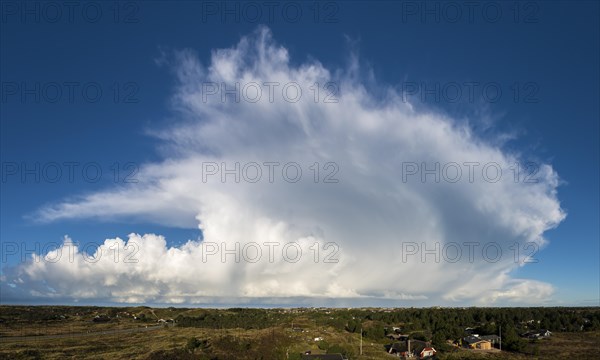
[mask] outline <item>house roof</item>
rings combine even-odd
[[[500,337],[496,335],[487,335],[483,336],[478,337],[483,340],[494,341],[499,341]]]
[[[473,344],[484,341],[489,342],[490,340],[483,337],[475,336],[468,336],[464,338],[463,337],[463,341],[470,345],[471,344]]]
[[[397,342],[398,343],[393,343],[390,347],[390,349],[395,351],[398,352],[406,351],[407,349],[406,344]]]
[[[416,340],[410,340],[410,344],[411,350],[415,351],[420,352],[425,348],[429,346],[430,344],[424,341]]]
[[[415,351],[417,352],[421,352],[424,348],[428,347],[429,344],[426,342],[418,340],[410,340],[410,346],[411,352]],[[408,341],[403,341],[401,342],[396,342],[391,345],[391,349],[392,349],[397,352],[403,352],[408,351]]]
[[[463,338],[463,341],[467,343],[467,344],[471,344],[481,340],[477,337],[473,336],[468,336]]]

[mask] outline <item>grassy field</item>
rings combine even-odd
[[[219,317],[229,314],[228,310],[183,309],[118,308],[30,307],[11,307],[1,306],[0,311],[0,358],[5,359],[228,359],[293,359],[306,350],[311,350],[313,354],[324,353],[323,347],[334,345],[347,350],[349,359],[395,359],[386,353],[384,345],[391,343],[385,337],[378,341],[363,339],[363,355],[359,355],[360,335],[319,324],[310,313],[283,313],[279,310],[271,310],[278,314],[276,323],[263,328],[245,328],[241,325],[224,328],[204,328],[173,325],[157,325],[158,319],[170,319],[179,316],[200,316],[208,314]],[[497,351],[476,351],[458,348],[439,353],[437,359],[599,359],[600,332],[555,333],[551,338],[528,344],[533,355],[526,355]],[[95,317],[110,314],[110,322],[94,322]],[[115,333],[129,329],[133,332]],[[315,341],[320,336],[323,341]]]

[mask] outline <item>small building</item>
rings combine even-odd
[[[421,357],[421,353],[425,354],[429,352],[422,353],[424,350],[429,348],[432,349],[429,343],[423,341],[415,340],[406,340],[408,341],[396,342],[390,345],[386,346],[388,353],[394,355],[405,358],[410,358]],[[424,360],[428,357],[423,357]]]
[[[422,359],[427,359],[432,357],[435,356],[436,352],[436,350],[432,347],[425,347],[419,354],[419,358]]]
[[[463,339],[463,344],[470,349],[473,349],[488,350],[492,348],[492,344],[490,340],[483,339],[479,336],[475,336],[471,335],[464,338]]]
[[[406,341],[409,339],[409,335],[407,335],[396,333],[390,333],[386,335],[386,337],[392,340],[405,341]]]
[[[469,345],[471,349],[488,350],[492,349],[492,345],[490,341],[485,340],[481,340],[479,341],[478,341]]]

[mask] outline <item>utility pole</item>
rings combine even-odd
[[[502,340],[501,325],[499,327],[499,338],[500,336],[499,343],[499,348],[501,352],[502,349]]]
[[[361,325],[360,338],[360,355],[362,355],[363,354],[362,349],[363,348],[362,343],[363,342],[362,339],[363,332],[362,327]]]

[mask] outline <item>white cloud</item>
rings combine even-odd
[[[380,299],[437,303],[450,300],[460,303],[528,303],[551,295],[553,286],[536,281],[511,279],[510,272],[518,267],[510,245],[531,242],[544,247],[544,232],[558,225],[565,216],[556,197],[558,177],[549,164],[541,164],[536,183],[515,182],[510,167],[521,160],[519,154],[510,153],[473,133],[469,127],[433,111],[417,110],[390,88],[381,99],[360,83],[356,63],[347,70],[330,71],[314,60],[293,66],[286,49],[275,43],[268,28],[261,28],[231,48],[213,51],[210,65],[204,67],[190,50],[178,52],[170,61],[179,82],[173,101],[179,121],[157,132],[163,147],[167,143],[170,156],[161,163],[145,164],[137,177],[140,182],[41,209],[38,215],[42,221],[82,218],[140,217],[163,225],[185,227],[200,226],[205,242],[191,241],[179,247],[171,247],[162,236],[132,234],[126,242],[120,239],[107,240],[100,248],[103,254],[96,263],[85,261],[77,248],[73,260],[26,262],[1,282],[38,296],[132,302],[160,302],[189,303],[230,299],[234,301],[285,302],[287,298],[326,298],[355,299],[359,303]],[[207,83],[223,83],[231,90],[238,81],[242,90],[249,83],[279,82],[271,103],[265,85],[261,99],[253,104],[242,96],[238,104],[230,94],[223,103],[219,95],[206,95]],[[261,166],[262,178],[254,184],[229,174],[223,183],[216,174],[203,183],[207,162],[233,166],[255,162]],[[463,172],[460,180],[454,183],[428,175],[424,183],[417,174],[403,180],[408,162],[427,165],[457,163]],[[222,262],[218,253],[202,261],[202,253],[210,242],[232,249],[256,242],[264,253],[259,262],[234,261],[231,254]],[[109,250],[126,246],[139,246],[136,263],[115,262]],[[301,245],[302,257],[296,264],[282,258],[281,248],[290,242]],[[302,179],[294,183],[285,181],[280,170],[292,161],[302,168]],[[504,170],[498,182],[486,181],[481,172],[483,164],[497,164]],[[303,90],[299,102],[283,101],[282,86],[295,83]],[[337,103],[323,103],[329,81],[338,86]],[[272,263],[265,254],[267,242],[280,243]],[[322,261],[336,248],[323,249],[326,243],[337,244],[336,264]],[[322,168],[329,162],[337,164],[336,183],[322,183],[336,167]],[[430,254],[422,261],[423,249],[434,249],[439,244],[439,262]],[[272,183],[265,162],[278,162]],[[320,164],[319,183],[314,183],[311,164]],[[479,163],[470,182],[467,162]],[[320,83],[319,101],[315,102],[312,86]],[[413,244],[419,246],[415,255],[402,256]],[[471,262],[467,242],[477,242]],[[456,248],[448,243],[458,243],[462,256],[454,262]],[[256,168],[248,167],[247,177],[252,177]],[[488,261],[482,258],[482,249],[488,249]],[[498,247],[503,251],[499,259],[493,254]],[[320,247],[316,262],[314,242]],[[450,165],[446,178],[455,176]],[[494,178],[494,165],[487,174]]]

